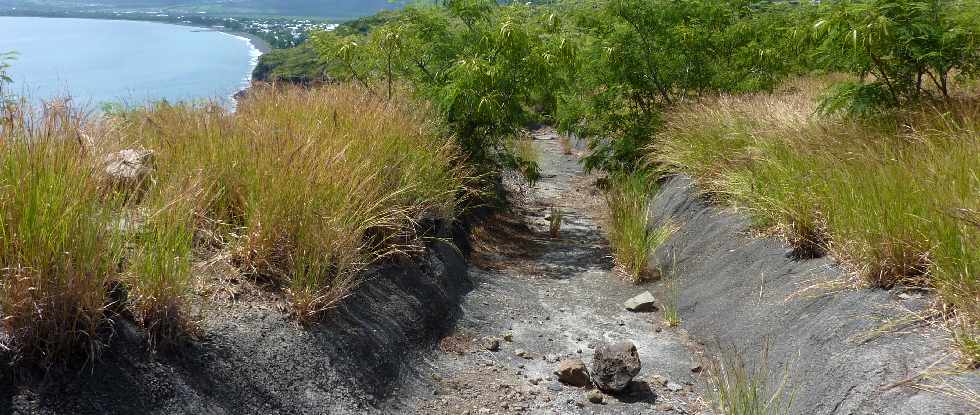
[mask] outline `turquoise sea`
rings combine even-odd
[[[14,51],[18,54],[9,71],[14,81],[12,92],[35,101],[70,96],[76,105],[94,109],[107,102],[134,105],[164,99],[172,102],[216,99],[227,105],[231,104],[231,96],[247,86],[260,52],[245,38],[211,30],[185,26],[133,21],[23,17],[0,17],[0,52]]]

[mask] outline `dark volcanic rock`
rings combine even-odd
[[[613,344],[603,343],[596,348],[592,364],[592,379],[598,388],[607,392],[617,392],[623,390],[640,371],[641,364],[637,350],[634,344],[628,341],[624,341]]]

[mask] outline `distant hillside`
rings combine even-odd
[[[135,10],[158,9],[169,11],[192,12],[206,12],[212,14],[271,15],[320,17],[335,19],[349,19],[373,14],[382,10],[398,8],[404,1],[374,0],[97,0],[90,2],[83,2],[68,0],[0,0],[0,7],[14,7],[36,9],[75,10]]]

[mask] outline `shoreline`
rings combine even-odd
[[[11,16],[0,14],[0,17],[28,17],[62,19],[81,19],[115,21],[132,22],[143,22],[169,25],[192,28],[197,32],[216,32],[239,38],[246,40],[249,44],[258,54],[253,56],[253,61],[250,71],[243,80],[243,84],[241,88],[226,97],[231,105],[231,110],[234,111],[240,97],[247,93],[250,88],[253,81],[252,72],[257,64],[260,56],[270,52],[274,49],[268,42],[256,35],[249,33],[198,25],[181,23],[139,19],[117,19],[98,17],[74,16],[65,16],[23,15]]]
[[[192,27],[202,29],[202,31],[210,31],[224,33],[230,35],[247,39],[255,49],[259,51],[262,55],[271,52],[274,48],[266,41],[256,35],[244,32],[225,30],[212,27],[184,24],[175,24],[173,25]],[[164,23],[168,25],[173,23]]]
[[[10,15],[0,13],[0,17],[30,17],[60,19],[83,19],[96,20],[145,22],[195,28],[204,31],[210,31],[223,33],[247,39],[256,50],[263,54],[270,52],[274,49],[268,42],[256,35],[249,33],[217,28],[209,26],[205,26],[175,22],[171,22],[148,19],[106,18],[108,17],[92,17],[79,15],[61,16],[51,16],[39,14],[33,14],[29,13],[21,15]]]

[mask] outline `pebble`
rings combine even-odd
[[[497,338],[489,337],[484,340],[484,348],[489,351],[494,352],[499,351],[500,347],[500,342]]]
[[[665,386],[667,389],[673,392],[677,392],[683,389],[683,386],[677,383],[673,382],[667,382]]]
[[[596,404],[600,404],[603,402],[604,398],[603,394],[597,390],[591,390],[587,395],[587,399],[591,402]]]

